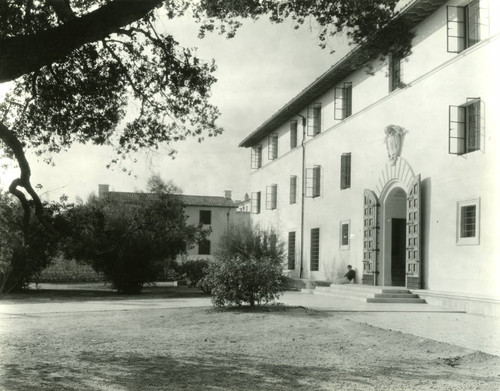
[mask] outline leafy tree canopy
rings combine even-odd
[[[211,87],[216,81],[214,74],[216,68],[213,61],[206,62],[197,58],[193,50],[181,47],[173,36],[158,31],[154,22],[161,17],[165,22],[189,12],[200,22],[200,36],[216,30],[232,38],[244,18],[268,17],[272,22],[281,22],[286,19],[293,19],[297,27],[313,19],[317,22],[319,43],[324,46],[330,35],[345,31],[354,44],[370,37],[392,18],[397,0],[279,0],[110,0],[0,0],[0,82],[15,81],[12,91],[0,105],[0,137],[7,155],[16,159],[22,173],[12,184],[9,190],[18,197],[28,214],[27,198],[18,188],[23,187],[35,202],[37,216],[41,217],[41,204],[30,182],[30,169],[23,150],[28,147],[43,157],[70,147],[74,142],[116,146],[117,160],[141,149],[168,145],[191,136],[201,141],[206,136],[216,136],[223,130],[216,124],[220,113],[210,102]],[[404,26],[390,40],[382,40],[382,53],[395,48],[408,48],[408,34],[400,34]],[[131,102],[137,104],[137,112],[126,112]]]

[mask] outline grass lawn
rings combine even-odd
[[[280,308],[270,311],[219,311],[209,308],[154,308],[140,304],[147,294],[137,297],[137,307],[129,310],[44,313],[31,313],[19,315],[0,314],[0,390],[270,390],[500,390],[500,357],[393,331],[381,329],[347,319],[342,313],[329,314],[297,308]],[[79,306],[78,293],[62,294],[62,298],[54,292],[45,295],[34,293],[33,297],[42,305],[51,300],[69,301]],[[27,302],[29,295],[3,298],[0,302]],[[79,300],[99,300],[99,294],[86,292]],[[162,296],[157,292],[155,298],[167,300],[173,295]],[[107,293],[100,299],[109,300]]]

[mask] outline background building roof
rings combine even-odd
[[[212,207],[237,208],[237,204],[233,200],[220,196],[206,196],[192,195],[174,194],[173,196],[179,198],[185,206]],[[158,195],[154,193],[119,192],[110,191],[105,193],[102,195],[111,200],[117,200],[125,202],[136,202],[142,199],[152,198]]]

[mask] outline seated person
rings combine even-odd
[[[334,284],[348,284],[352,282],[354,282],[355,274],[355,270],[353,270],[351,265],[348,265],[347,267],[348,271],[347,272],[342,279],[338,279],[334,281]]]

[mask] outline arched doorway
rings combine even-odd
[[[421,227],[420,204],[420,175],[415,175],[409,164],[402,158],[398,158],[396,164],[387,164],[380,176],[374,191],[369,189],[364,189],[363,222],[363,285],[405,286],[410,289],[421,289],[421,264],[420,231]]]
[[[383,202],[383,220],[381,236],[383,243],[383,254],[381,275],[382,279],[381,283],[385,286],[400,286],[404,287],[406,284],[406,221],[407,212],[406,208],[407,200],[407,196],[406,191],[397,185],[389,190]]]

